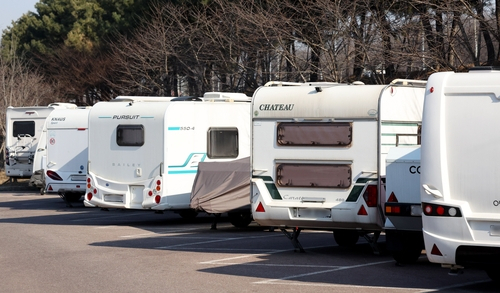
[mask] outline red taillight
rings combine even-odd
[[[49,169],[46,173],[48,177],[54,180],[60,181],[64,180],[55,172],[50,170]]]
[[[53,189],[51,185],[49,185],[48,190],[49,191],[53,191]]]
[[[453,217],[462,217],[461,212],[459,208],[443,205],[424,203],[422,203],[423,211],[424,215],[429,216],[434,216]]]
[[[97,194],[97,189],[94,189],[93,192],[95,194]]]
[[[87,177],[87,183],[91,184],[89,183],[91,183],[91,178],[89,177]]]
[[[377,194],[378,196],[377,189],[377,185],[368,185],[363,195],[363,197],[368,207],[376,207],[377,205]]]
[[[256,212],[265,212],[265,210],[261,202],[260,201],[256,209]]]
[[[91,201],[89,200],[91,200],[93,196],[92,193],[88,193],[87,196],[87,200]]]
[[[442,256],[442,254],[436,245],[434,244],[431,250],[431,254],[434,255]]]
[[[433,93],[434,91],[434,87],[431,87],[429,91],[431,92],[429,93]]]
[[[391,193],[387,201],[388,202],[398,202],[398,201],[394,193],[395,192],[391,192]]]
[[[161,180],[157,180],[156,183],[155,191],[156,189],[156,191],[160,191],[161,189]]]
[[[401,212],[401,207],[399,206],[392,206],[386,205],[385,208],[386,214],[400,214]]]
[[[363,204],[360,209],[359,209],[357,214],[360,215],[368,215],[368,214]]]
[[[161,200],[161,196],[160,195],[156,195],[158,196],[155,196],[155,200],[156,204],[159,204]]]
[[[149,196],[152,196],[153,194],[154,193],[150,190],[148,193]]]

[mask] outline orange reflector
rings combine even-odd
[[[157,192],[158,190],[159,192],[161,188],[158,184],[156,187]]]
[[[431,254],[434,255],[442,256],[442,254],[435,244],[434,244],[431,251]]]
[[[259,204],[256,209],[256,212],[265,212],[265,210],[261,202],[259,202]]]
[[[365,205],[362,205],[357,214],[360,215],[368,215],[368,214],[364,206]]]
[[[398,202],[398,201],[394,193],[395,192],[391,192],[391,193],[387,201],[388,202]]]

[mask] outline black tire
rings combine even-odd
[[[40,189],[40,195],[44,195],[46,191],[44,187]]]
[[[230,223],[234,226],[238,228],[244,228],[246,227],[252,222],[253,218],[251,214],[251,212],[229,212],[228,215]]]
[[[75,202],[79,201],[82,196],[82,194],[81,193],[77,193],[69,192],[64,194],[65,199],[69,202]]]
[[[415,246],[411,247],[406,247],[402,250],[393,252],[393,257],[397,263],[406,264],[414,263],[418,260],[422,253],[422,248],[419,246]]]
[[[486,272],[488,276],[493,282],[497,283],[497,285],[500,284],[500,269],[496,269],[492,268],[490,269],[486,269]]]
[[[333,233],[334,238],[338,245],[342,247],[348,247],[353,246],[358,242],[359,236],[358,232],[354,230],[335,230]]]
[[[192,209],[188,209],[186,210],[182,210],[177,213],[184,219],[193,219],[197,217],[198,213],[196,210]]]

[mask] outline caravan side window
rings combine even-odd
[[[35,122],[33,121],[14,121],[13,124],[13,137],[17,137],[20,136],[22,137],[28,135],[32,137],[36,136],[35,135]]]
[[[352,141],[352,124],[348,122],[283,122],[278,124],[277,129],[277,144],[283,146],[335,146],[342,147],[349,146]]]
[[[311,164],[289,163],[281,163],[276,165],[277,184],[281,187],[308,187],[331,188],[339,188],[344,189],[350,187],[351,183],[351,166],[346,164]]]
[[[144,129],[143,125],[118,125],[116,133],[116,141],[119,146],[142,146],[144,143]]]
[[[207,133],[207,154],[208,158],[237,158],[239,150],[238,149],[238,128],[210,128]]]

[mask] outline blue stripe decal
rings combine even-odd
[[[169,132],[171,130],[180,130],[180,127],[168,127]]]
[[[182,165],[177,165],[169,166],[167,167],[168,171],[167,173],[170,174],[196,174],[198,169],[197,165],[195,166],[190,166],[190,162],[195,155],[199,155],[203,156],[199,159],[199,162],[203,162],[206,158],[207,157],[206,153],[191,153]]]
[[[109,116],[100,116],[97,118],[101,118],[110,119],[113,117]]]
[[[150,118],[154,118],[154,116],[142,116],[139,118],[144,118],[149,119]]]

